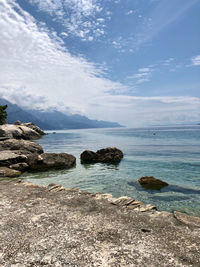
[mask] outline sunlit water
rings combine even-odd
[[[164,210],[171,211],[176,209],[187,213],[200,216],[200,126],[192,126],[190,127],[164,127],[140,129],[129,129],[125,128],[115,129],[102,129],[74,130],[56,131],[56,135],[51,132],[37,142],[43,146],[45,152],[66,152],[75,155],[77,159],[76,167],[68,170],[62,170],[34,173],[26,173],[22,176],[29,181],[40,184],[58,183],[68,188],[77,187],[84,191],[112,193],[116,197],[126,195],[143,202],[155,204],[159,210]],[[88,164],[84,165],[80,164],[80,153],[87,149],[95,151],[109,146],[116,146],[124,152],[124,158],[119,165],[105,164]],[[138,178],[148,175],[164,180],[171,185],[159,191],[144,190],[137,182]],[[128,184],[132,181],[132,185]]]

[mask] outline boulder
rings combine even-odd
[[[43,153],[43,151],[42,147],[38,144],[37,143],[26,140],[11,139],[7,139],[9,140],[0,141],[0,151],[6,150],[17,151],[18,151],[18,154],[27,154],[34,153],[39,154]]]
[[[31,122],[27,123],[23,123],[20,125],[28,127],[36,132],[40,135],[42,136],[45,135],[45,132],[39,128],[39,127],[35,125]]]
[[[169,183],[167,183],[152,176],[143,176],[145,177],[141,177],[138,181],[143,188],[148,189],[155,190],[159,190],[164,187],[169,185],[167,184]]]
[[[32,140],[41,138],[41,133],[39,133],[39,128],[40,127],[34,126],[38,128],[33,128],[26,126],[28,125],[19,124],[21,125],[9,124],[5,124],[0,126],[0,137],[5,137],[19,139]]]
[[[19,155],[18,153],[8,150],[2,150],[4,151],[0,151],[0,166],[10,166],[10,165],[19,163],[26,162],[27,158],[27,156],[23,155]]]
[[[20,171],[25,171],[29,169],[29,165],[25,162],[20,162],[22,163],[18,163],[10,165],[9,168],[12,169]]]
[[[10,169],[6,167],[0,167],[0,177],[17,177],[21,175],[21,172],[16,170]]]
[[[81,160],[81,163],[95,163],[99,162],[104,163],[118,163],[123,157],[123,152],[120,150],[114,147],[107,147],[109,148],[102,149],[95,152],[87,150],[83,152],[80,156]]]
[[[65,153],[58,153],[60,154],[52,153],[44,153],[39,155],[30,161],[29,164],[31,170],[37,170],[41,171],[51,169],[55,169],[68,168],[73,167],[76,161],[76,158],[72,155]]]

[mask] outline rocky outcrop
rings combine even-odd
[[[159,190],[164,187],[169,185],[167,184],[169,183],[167,183],[152,176],[143,176],[145,177],[141,177],[138,181],[143,188],[148,189],[155,190]]]
[[[39,154],[43,153],[43,151],[42,147],[38,144],[37,143],[26,140],[11,139],[7,139],[7,140],[0,141],[0,151],[6,150],[17,151],[17,153],[22,154],[27,154],[34,153]]]
[[[0,166],[9,166],[13,164],[17,164],[19,163],[26,162],[27,160],[27,156],[25,155],[20,155],[17,151],[15,152],[8,150],[2,150],[4,151],[0,151]]]
[[[23,124],[5,124],[0,126],[0,137],[5,137],[18,139],[33,140],[41,138],[42,135],[44,135],[44,132],[38,127],[31,123],[25,123]]]
[[[54,168],[52,169],[68,168],[73,167],[76,162],[76,158],[72,155],[65,153],[58,153],[60,154],[52,153],[44,153],[39,155],[33,160],[33,161],[29,163],[31,165],[29,165],[31,170],[36,170],[41,171],[50,169]]]
[[[76,161],[75,157],[66,153],[62,153],[58,154],[54,153],[45,153],[40,145],[36,143],[26,140],[11,139],[7,139],[0,142],[0,167],[6,167],[10,169],[10,173],[13,170],[22,171],[31,170],[38,171],[42,171],[54,168],[54,169],[63,168],[69,168],[74,165]]]
[[[97,162],[104,163],[118,163],[123,157],[123,152],[120,150],[114,147],[107,147],[109,148],[102,149],[95,152],[87,150],[86,150],[80,155],[81,161],[81,163],[99,163]]]
[[[16,170],[11,169],[6,167],[0,167],[0,177],[17,177],[21,175],[21,172]]]

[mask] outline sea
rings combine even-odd
[[[128,196],[146,203],[155,205],[161,211],[170,211],[177,210],[191,215],[200,216],[200,124],[193,126],[165,127],[139,128],[86,129],[80,130],[68,130],[48,131],[48,135],[37,141],[43,148],[45,152],[54,152],[56,153],[65,152],[76,156],[76,166],[70,169],[54,170],[44,172],[30,173],[24,173],[23,176],[25,180],[35,183],[45,185],[52,183],[60,184],[67,188],[77,187],[83,191],[94,193],[98,192],[105,193],[111,193],[115,197]],[[80,154],[85,150],[90,150],[94,151],[107,147],[117,147],[123,151],[124,157],[119,164],[105,164],[101,163],[93,164],[80,164]],[[138,184],[138,179],[143,176],[153,176],[168,183],[170,185],[159,190],[155,190],[145,189]]]

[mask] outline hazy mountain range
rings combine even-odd
[[[22,122],[32,122],[36,125],[45,130],[49,130],[70,129],[75,129],[98,128],[103,128],[122,127],[121,125],[115,122],[111,122],[95,120],[92,120],[84,116],[76,114],[75,115],[71,114],[67,115],[63,113],[56,110],[51,111],[31,110],[32,109],[26,110],[15,104],[13,104],[6,100],[7,99],[0,98],[0,105],[4,105],[7,104],[8,106],[7,111],[6,109],[8,115],[7,120],[8,123],[13,123],[19,120]]]

